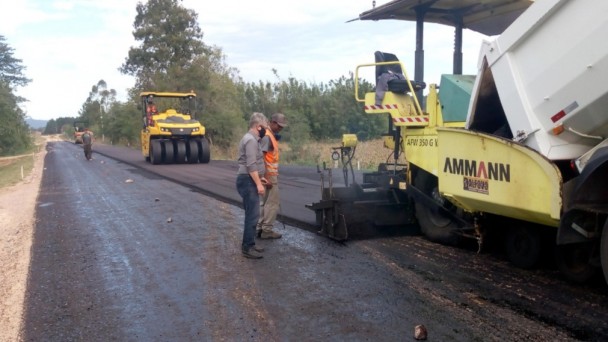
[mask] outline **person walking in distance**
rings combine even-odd
[[[245,212],[244,227],[242,243],[242,253],[244,257],[255,259],[259,259],[263,257],[263,248],[255,246],[256,225],[259,219],[260,209],[260,196],[263,196],[265,192],[265,185],[269,182],[264,178],[265,170],[263,155],[259,142],[261,138],[265,136],[268,125],[268,121],[264,114],[255,112],[251,115],[249,123],[249,130],[242,138],[238,147],[238,168],[236,182],[236,187],[238,192],[242,198]]]
[[[87,128],[85,128],[83,134],[82,133],[83,148],[85,157],[87,160],[91,160],[92,156],[92,149],[93,139],[94,139],[92,131],[91,131]]]
[[[266,193],[262,199],[260,210],[260,218],[257,225],[257,236],[262,239],[277,239],[282,237],[282,234],[274,231],[273,228],[279,210],[280,202],[278,182],[279,169],[279,151],[278,140],[281,138],[279,134],[283,128],[287,126],[287,121],[284,114],[280,113],[276,113],[271,116],[271,120],[269,125],[270,131],[262,138],[260,143],[264,158],[266,171],[265,176],[269,183],[266,188]]]

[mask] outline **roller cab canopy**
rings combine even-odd
[[[381,20],[390,19],[416,21],[419,15],[423,13],[425,22],[441,24],[457,27],[461,25],[465,28],[490,36],[500,34],[524,11],[535,1],[532,0],[395,0],[359,14],[359,20]]]

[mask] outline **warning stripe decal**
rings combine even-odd
[[[390,104],[388,105],[368,105],[364,106],[364,108],[367,112],[367,110],[371,110],[394,109],[398,109],[398,105],[396,104]]]
[[[550,118],[553,123],[555,123],[566,116],[567,115],[579,106],[577,102],[575,101],[574,101],[562,110],[558,112],[555,114]]]
[[[429,121],[428,116],[411,116],[408,117],[393,118],[393,122],[398,123],[428,123]],[[386,110],[397,109],[400,107],[396,104],[388,104],[386,105],[365,105],[364,108],[366,111],[373,110]]]
[[[409,117],[397,118],[393,118],[393,122],[398,123],[410,123],[414,122],[415,123],[422,123],[429,122],[429,118],[428,117],[424,117],[417,116],[413,117]]]

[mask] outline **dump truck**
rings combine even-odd
[[[140,92],[143,126],[141,133],[141,150],[145,160],[153,164],[209,163],[211,157],[209,141],[206,136],[206,129],[195,117],[197,107],[196,102],[196,94],[192,92],[181,93],[177,92]]]
[[[307,206],[316,212],[320,232],[340,241],[349,238],[351,225],[359,220],[374,225],[378,210],[389,206],[407,214],[401,223],[416,220],[422,234],[430,240],[446,244],[455,244],[464,239],[474,239],[480,248],[503,247],[510,262],[524,268],[535,267],[543,257],[552,256],[564,276],[572,281],[584,282],[602,272],[608,283],[608,86],[602,78],[608,74],[608,45],[600,43],[608,27],[604,14],[608,12],[608,3],[585,0],[537,0],[497,37],[483,42],[479,53],[477,75],[443,75],[439,85],[410,80],[403,65],[394,54],[377,51],[374,62],[357,66],[355,77],[358,86],[360,69],[375,68],[377,80],[375,92],[361,94],[355,89],[355,99],[363,104],[366,114],[387,115],[389,123],[384,145],[393,150],[395,162],[379,165],[378,171],[364,174],[362,182],[345,187],[323,187],[320,201]],[[422,87],[428,91],[424,107],[417,93]],[[397,157],[403,154],[405,162],[397,163]],[[345,150],[349,144],[343,143],[340,149]],[[360,218],[365,210],[368,217]]]

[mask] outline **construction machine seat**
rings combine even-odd
[[[387,88],[386,90],[397,93],[408,93],[409,88],[400,64],[393,64],[389,65],[376,65],[376,76],[377,88]],[[388,62],[399,62],[398,58],[394,54],[377,51],[375,53],[375,63]],[[426,86],[425,82],[415,81],[410,81],[414,91],[423,90]],[[379,83],[387,82],[381,85]]]

